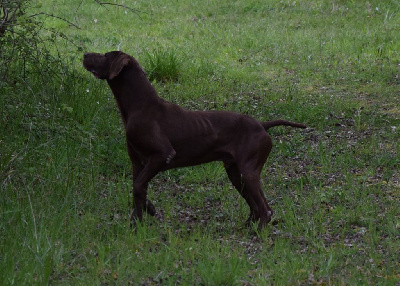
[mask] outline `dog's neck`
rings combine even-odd
[[[118,76],[111,80],[107,80],[117,102],[125,127],[129,119],[128,116],[133,116],[143,111],[148,110],[155,106],[161,104],[163,100],[158,96],[156,91],[147,78],[144,73],[137,71],[134,69],[124,69]]]

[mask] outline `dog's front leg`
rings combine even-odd
[[[143,169],[143,166],[131,156],[132,164],[133,176],[133,180],[132,178],[133,184],[136,180],[136,179]],[[150,202],[147,198],[146,202],[146,206],[145,211],[152,216],[155,216],[156,211],[154,206],[151,201]],[[132,209],[134,209],[135,206],[133,201],[133,205]],[[132,221],[132,218],[131,219]]]
[[[132,164],[132,178],[133,182],[135,182],[137,178],[142,171],[144,167],[138,159],[137,154],[135,154],[134,150],[131,145],[127,141],[127,148]],[[146,206],[145,211],[152,216],[155,216],[156,211],[154,205],[150,202],[152,201],[147,200],[146,202]],[[132,215],[134,215],[134,211],[133,213],[132,211],[130,220],[133,221],[133,219]],[[135,207],[134,203],[134,199],[133,201],[132,207],[133,211]]]
[[[147,200],[147,190],[148,182],[163,168],[168,164],[170,164],[176,154],[176,152],[172,146],[169,139],[161,130],[160,126],[155,122],[148,122],[148,124],[137,124],[128,122],[126,134],[128,149],[129,154],[134,168],[133,185],[134,208],[131,217],[131,223],[133,224],[137,221],[141,221],[143,217],[143,211],[147,211],[151,215],[155,215],[155,209],[152,203]]]
[[[131,223],[134,225],[136,221],[142,221],[143,215],[143,211],[147,211],[149,214],[154,215],[155,209],[152,203],[147,200],[147,191],[148,183],[169,161],[172,155],[171,154],[175,154],[175,150],[173,152],[166,155],[162,154],[154,155],[150,157],[142,170],[135,177],[133,184],[134,208],[132,212],[131,219]]]

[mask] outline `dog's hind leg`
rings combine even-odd
[[[257,217],[255,217],[255,220],[259,220],[258,229],[261,230],[266,224],[270,222],[273,214],[273,212],[266,199],[262,190],[260,181],[260,177],[258,171],[253,173],[246,173],[242,175],[243,181],[245,186],[244,191],[246,192],[245,196],[248,196],[251,200],[255,202],[257,210]]]
[[[242,178],[242,176],[239,170],[239,169],[235,163],[230,163],[224,162],[224,166],[228,177],[241,196],[245,199],[250,209],[250,213],[248,218],[246,221],[245,226],[249,226],[251,222],[253,222],[257,221],[258,217],[259,217],[256,203],[251,196],[247,195],[250,193],[246,190],[245,189],[246,187]]]
[[[241,177],[241,183],[243,186],[241,194],[248,202],[252,202],[253,211],[249,219],[251,223],[259,220],[258,229],[260,229],[269,222],[270,223],[273,212],[268,204],[261,187],[260,176],[263,166],[267,159],[272,148],[272,143],[270,138],[265,131],[253,136],[252,139],[247,141],[246,148],[237,149],[235,161],[237,165],[237,171]]]

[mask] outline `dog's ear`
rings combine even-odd
[[[131,57],[125,54],[121,53],[118,57],[114,59],[110,66],[109,77],[110,80],[116,77],[121,72],[124,67],[128,65],[131,60]]]

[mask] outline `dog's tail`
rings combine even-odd
[[[266,131],[270,128],[272,127],[279,126],[289,126],[299,128],[307,128],[307,126],[303,124],[299,123],[292,122],[284,120],[275,120],[273,121],[261,122],[261,123]]]

